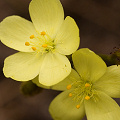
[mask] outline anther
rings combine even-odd
[[[46,48],[47,46],[47,44],[43,44],[42,47]]]
[[[72,93],[69,93],[69,97],[72,97]]]
[[[90,99],[90,96],[85,96],[85,99],[88,100]]]
[[[68,84],[66,88],[69,90],[70,90],[72,86],[69,84],[69,86]]]
[[[35,51],[36,49],[36,47],[30,47]]]
[[[90,85],[91,84],[87,83],[86,82],[85,87],[89,87]]]
[[[25,42],[25,45],[28,46],[31,44],[29,42]]]
[[[34,37],[34,35],[32,35],[31,34],[30,39],[33,39]]]
[[[46,35],[46,33],[47,32],[43,31],[42,30],[41,35]]]
[[[80,107],[79,103],[77,106],[76,104],[76,108],[79,109]]]

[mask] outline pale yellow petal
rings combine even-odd
[[[32,78],[32,82],[38,86],[39,87],[46,89],[50,89],[51,87],[50,86],[46,86],[42,85],[39,81],[39,76],[35,77],[33,80]]]
[[[67,90],[67,86],[68,88],[70,85],[70,89],[73,89],[77,86],[74,85],[73,87],[72,84],[73,84],[77,81],[81,80],[80,79],[80,77],[78,73],[73,69],[72,69],[70,74],[62,81],[55,85],[51,86],[51,89],[63,91]]]
[[[97,92],[99,93],[94,96],[93,96],[94,98],[89,99],[91,100],[85,100],[85,109],[87,117],[88,120],[120,120],[120,108],[118,104],[111,98],[105,94],[101,92]]]
[[[87,81],[91,81],[93,82],[98,80],[106,71],[107,67],[104,61],[96,54],[92,51],[86,48],[82,48],[84,49],[80,49],[74,53],[73,52],[73,56],[72,54],[73,61],[75,68],[83,80]]]
[[[32,23],[29,21],[25,19],[18,16],[12,16],[5,18],[0,24],[0,38],[2,43],[9,47],[19,51],[28,52],[32,52],[33,50],[29,47],[25,45],[25,42],[30,41],[30,36],[36,33],[35,30],[35,29]]]
[[[63,92],[56,97],[51,103],[49,109],[49,111],[54,120],[82,120],[83,116],[84,118],[85,112],[84,106],[83,102],[78,110],[76,107],[76,106],[78,103],[72,100],[70,96],[69,98],[69,91],[64,91],[66,92]]]
[[[76,51],[78,49],[80,41],[79,33],[79,29],[76,24],[74,20],[73,18],[72,20],[72,18],[68,16],[64,21],[60,29],[57,34],[55,39],[56,49],[59,53],[67,55],[69,55]]]
[[[38,30],[37,31],[41,32],[44,31],[53,38],[61,25],[64,19],[64,14],[62,6],[59,0],[32,0],[30,4],[29,9],[30,15],[34,25],[36,26],[34,27]]]
[[[39,82],[44,85],[47,86],[51,86],[56,84],[63,80],[70,74],[71,70],[71,66],[69,60],[68,61],[67,57],[57,53],[53,53],[49,52],[51,53],[47,53],[42,64],[40,71],[39,78]]]
[[[95,84],[94,82],[96,89],[98,89],[104,91],[105,93],[112,97],[116,98],[120,98],[120,65],[116,66],[118,65],[114,65],[109,67],[108,66],[106,73],[97,81],[96,82]]]
[[[9,77],[15,80],[20,81],[26,81],[30,80],[34,78],[39,74],[40,66],[43,60],[44,56],[37,56],[33,53],[26,53],[21,52],[14,54],[10,56],[5,59],[3,71],[5,76],[8,77]]]

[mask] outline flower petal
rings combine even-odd
[[[105,72],[107,68],[105,62],[97,55],[92,51],[86,48],[82,48],[84,49],[81,49],[75,52],[75,54],[74,52],[72,56],[74,65],[76,69],[83,80],[84,79],[86,81],[93,81],[91,82],[98,80]]]
[[[109,67],[108,66],[106,73],[95,83],[96,89],[99,89],[103,91],[110,96],[116,98],[120,98],[120,66],[114,65]]]
[[[74,20],[73,18],[72,20],[72,18],[68,16],[64,21],[61,27],[56,36],[55,41],[56,45],[56,49],[59,53],[67,55],[69,55],[76,51],[78,49],[80,40],[79,34],[79,30]]]
[[[120,118],[120,108],[116,102],[111,98],[105,94],[101,92],[99,92],[94,98],[93,100],[92,98],[89,100],[85,100],[85,109],[87,117],[88,120],[119,120]]]
[[[29,6],[29,9],[30,15],[34,25],[36,26],[34,27],[38,30],[37,31],[41,32],[44,31],[53,38],[56,33],[61,25],[64,19],[64,15],[63,8],[59,0],[32,0]]]
[[[47,86],[51,86],[55,84],[56,84],[64,79],[70,74],[71,70],[71,66],[69,60],[68,61],[67,57],[57,53],[47,53],[41,67],[39,77],[39,82],[44,85]]]
[[[15,80],[20,81],[27,81],[32,79],[36,77],[39,73],[40,66],[44,57],[42,56],[38,57],[40,56],[35,56],[35,54],[33,53],[26,53],[21,52],[14,54],[10,56],[5,59],[3,71],[6,77],[10,77]]]
[[[39,77],[38,76],[33,79],[32,80],[33,83],[37,85],[37,86],[43,88],[48,89],[52,88],[49,86],[45,86],[39,83]]]
[[[64,91],[66,92],[63,92],[56,97],[51,103],[49,109],[49,111],[54,120],[80,120],[84,117],[85,113],[83,104],[82,103],[79,109],[76,108],[76,104],[77,105],[69,96],[68,98],[69,91]]]
[[[76,81],[80,80],[80,77],[77,72],[73,69],[72,68],[70,75],[67,77],[62,81],[55,85],[51,86],[51,89],[63,91],[67,90],[67,86],[72,84]],[[72,85],[71,90],[73,87]]]
[[[34,34],[35,34],[35,29],[33,25],[30,21],[26,20],[25,19],[18,16],[12,16],[5,18],[0,24],[0,38],[2,43],[9,47],[19,51],[27,52],[31,52],[34,51],[27,46],[25,46],[25,42],[28,41],[30,41],[30,36]]]
[[[80,80],[80,78],[77,72],[73,69],[71,69],[71,71],[70,75],[67,76],[69,77],[67,77],[62,81],[52,86],[46,86],[42,85],[39,81],[39,78],[37,77],[32,80],[32,82],[36,84],[37,86],[47,89],[51,89],[56,90],[63,91],[67,90],[67,86],[74,83],[76,81]],[[72,88],[71,89],[75,87],[76,86],[72,86]]]

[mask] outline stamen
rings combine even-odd
[[[36,49],[36,47],[30,47],[35,51]]]
[[[69,93],[69,97],[72,97],[72,93]]]
[[[29,42],[25,42],[25,45],[28,46],[31,44]]]
[[[71,85],[70,83],[69,86],[68,84],[66,88],[69,90],[70,90],[72,86]]]
[[[34,35],[32,35],[31,34],[30,39],[33,39],[34,37]]]
[[[87,83],[86,82],[85,87],[89,87],[90,85],[91,84]]]
[[[47,44],[43,44],[42,47],[46,48],[47,46]]]
[[[80,107],[79,103],[77,106],[76,104],[76,108],[79,109]]]
[[[90,99],[90,96],[85,96],[85,99],[88,100]]]
[[[47,32],[43,31],[42,30],[41,35],[46,35],[46,33]]]

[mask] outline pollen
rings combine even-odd
[[[69,84],[69,86],[68,84],[66,88],[69,90],[70,90],[72,86]]]
[[[69,93],[69,97],[72,97],[72,93]]]
[[[42,30],[41,35],[46,35],[46,33],[47,32],[43,31]]]
[[[42,47],[46,48],[47,46],[47,44],[43,44]]]
[[[86,82],[85,87],[89,87],[90,85],[91,84],[87,83]]]
[[[30,47],[35,51],[36,49],[36,47]]]
[[[29,42],[25,42],[25,45],[28,46],[31,44]]]
[[[85,96],[85,99],[88,100],[90,99],[90,96]]]
[[[30,39],[33,39],[34,37],[34,35],[32,35],[31,34]]]
[[[76,104],[76,108],[79,109],[80,107],[79,103],[77,106]]]

